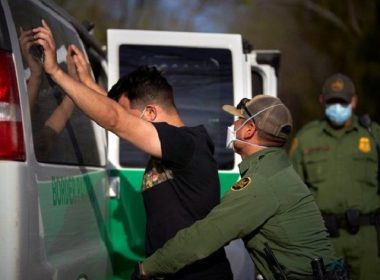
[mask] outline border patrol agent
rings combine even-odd
[[[219,205],[214,208],[205,218],[180,231],[160,249],[140,264],[140,278],[172,273],[186,265],[207,256],[233,239],[242,238],[260,274],[261,279],[312,279],[311,259],[321,256],[327,264],[332,263],[336,258],[319,210],[311,193],[294,170],[282,146],[285,144],[291,131],[292,121],[289,110],[277,97],[259,95],[251,99],[243,99],[236,108],[226,104],[222,109],[238,118],[228,130],[227,145],[241,155],[242,161],[239,166],[241,179],[231,187]]]
[[[290,153],[295,168],[312,191],[322,212],[337,254],[343,256],[346,262],[350,265],[352,279],[368,280],[379,279],[380,271],[379,245],[380,231],[380,218],[379,173],[379,153],[378,148],[380,137],[380,127],[376,123],[372,123],[368,117],[359,118],[351,112],[356,108],[357,98],[352,81],[346,76],[338,73],[327,79],[324,85],[320,100],[325,109],[325,118],[312,122],[301,129],[293,141]]]

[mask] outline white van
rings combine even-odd
[[[40,25],[41,19],[47,20],[56,38],[58,59],[64,68],[70,69],[66,56],[68,44],[74,43],[84,51],[90,61],[94,76],[102,86],[107,87],[107,70],[110,87],[122,76],[141,64],[154,65],[164,72],[174,89],[175,100],[181,116],[187,125],[204,124],[215,143],[216,151],[215,155],[219,165],[222,194],[238,179],[238,157],[225,148],[226,128],[233,122],[233,118],[221,110],[222,104],[236,104],[241,98],[263,93],[277,95],[277,72],[280,52],[251,50],[238,34],[217,34],[128,30],[108,30],[108,66],[105,53],[84,28],[50,0],[0,0],[0,234],[0,279],[128,279],[137,261],[144,258],[145,213],[140,192],[141,180],[147,157],[111,133],[107,133],[73,106],[58,87],[40,70],[41,51],[36,47],[28,49],[29,29]]]
[[[71,18],[58,14],[59,8],[47,1],[27,0],[1,0],[0,13],[0,209],[0,279],[110,279],[112,275],[111,259],[106,245],[110,243],[106,228],[108,220],[108,176],[106,168],[106,132],[73,106],[64,96],[60,89],[44,74],[38,61],[41,57],[38,48],[33,48],[28,52],[22,51],[27,47],[30,29],[41,24],[41,19],[46,19],[52,28],[57,42],[59,62],[67,68],[66,58],[67,44],[74,43],[88,55],[97,78],[105,74],[101,67],[105,56],[84,28],[71,22]]]

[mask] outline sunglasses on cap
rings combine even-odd
[[[247,113],[249,117],[253,117],[252,116],[247,107],[246,108],[246,103],[250,101],[251,100],[247,98],[243,98],[238,104],[236,108],[238,109],[242,109]]]

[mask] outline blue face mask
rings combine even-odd
[[[330,121],[335,125],[340,126],[344,125],[348,119],[352,116],[352,109],[351,105],[343,105],[339,103],[335,103],[337,104],[331,104],[326,106],[325,110],[325,114]]]

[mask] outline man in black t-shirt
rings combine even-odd
[[[179,116],[173,100],[172,88],[167,81],[156,68],[141,67],[121,79],[111,89],[108,96],[123,106],[130,115],[135,117],[136,124],[134,127],[135,139],[126,139],[149,154],[151,158],[146,168],[143,180],[142,189],[147,218],[146,235],[146,253],[149,257],[168,240],[175,235],[177,231],[190,225],[206,216],[211,209],[219,203],[220,191],[217,164],[213,156],[214,146],[204,126],[186,127]],[[223,248],[209,257],[193,264],[166,279],[198,279],[232,279],[231,270]]]
[[[161,142],[162,154],[162,159],[151,157],[145,172],[143,182],[143,195],[147,217],[146,240],[146,254],[149,256],[162,246],[166,241],[175,235],[177,231],[193,223],[201,217],[205,217],[213,206],[219,204],[219,182],[217,172],[217,165],[213,157],[213,143],[203,126],[193,127],[175,127],[163,122],[153,123],[157,131]],[[210,257],[187,267],[167,279],[232,279],[229,268],[229,264],[225,256],[223,248]]]
[[[220,193],[216,162],[213,157],[213,144],[203,127],[185,127],[178,113],[174,103],[172,88],[167,81],[156,68],[141,67],[118,81],[112,88],[108,94],[96,84],[89,71],[88,63],[83,54],[77,47],[71,45],[71,52],[78,76],[79,81],[75,80],[62,70],[57,62],[56,51],[56,45],[51,30],[46,21],[42,20],[42,26],[33,29],[35,42],[41,45],[44,50],[44,70],[49,74],[51,79],[59,85],[75,104],[79,108],[88,116],[101,126],[129,142],[153,157],[145,173],[143,187],[143,195],[147,213],[146,246],[146,252],[148,256],[158,249],[180,229],[186,227],[205,216],[219,201]],[[232,279],[232,273],[223,248],[213,255],[203,260],[186,267],[170,279],[193,280]]]
[[[167,81],[156,68],[140,67],[135,71],[120,79],[108,93],[108,97],[118,102],[125,110],[120,115],[115,126],[119,136],[151,155],[143,178],[142,191],[147,218],[145,255],[150,256],[178,231],[205,217],[212,208],[219,203],[220,191],[217,164],[213,156],[214,146],[207,132],[203,126],[193,127],[186,127],[179,116],[173,100],[172,88]],[[201,279],[232,279],[232,273],[223,248],[207,258],[191,265],[166,279]]]

